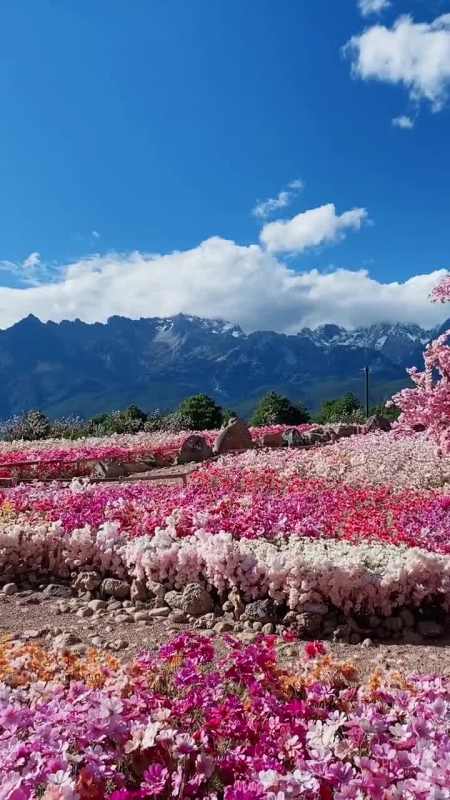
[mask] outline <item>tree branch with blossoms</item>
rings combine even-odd
[[[424,352],[425,370],[420,372],[416,367],[407,371],[416,388],[406,388],[393,396],[390,404],[398,407],[401,413],[394,429],[408,433],[422,431],[436,442],[439,452],[443,454],[450,454],[450,347],[448,343],[450,336],[450,329],[427,345]],[[444,303],[450,301],[450,277],[448,273],[431,292],[430,301]]]

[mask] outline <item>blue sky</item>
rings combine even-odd
[[[426,281],[384,297],[383,286],[449,267],[450,224],[449,160],[450,108],[445,92],[450,86],[450,1],[394,0],[378,13],[363,16],[356,0],[211,0],[39,0],[4,0],[0,12],[0,89],[2,113],[0,125],[1,213],[0,326],[4,327],[29,311],[51,319],[79,316],[90,321],[118,312],[134,316],[186,312],[232,316],[250,329],[261,323],[286,330],[331,319],[350,325],[396,315],[431,324],[438,312],[426,303]],[[403,14],[411,15],[404,33],[424,42],[423,73],[411,75],[405,62],[398,73],[381,76],[382,40],[360,38],[365,31],[383,28],[390,34]],[[353,291],[348,271],[368,270],[378,295],[373,314],[366,301],[356,314],[348,304],[326,302],[313,280],[303,287],[294,279],[315,269],[325,276],[347,271],[335,294]],[[329,236],[299,240],[295,230],[293,248],[268,245],[261,233],[262,226],[334,203]],[[271,315],[268,296],[256,297],[269,270],[284,271],[284,293],[300,292],[297,311],[288,304]],[[257,202],[276,197],[289,190],[288,202],[263,220],[251,213]],[[150,260],[148,254],[172,254],[174,250],[196,254],[183,265],[178,294],[179,267]],[[429,77],[427,52],[430,33],[441,52],[440,72]],[[265,261],[260,284],[250,276],[261,267],[249,265],[240,273],[240,260],[246,259],[250,248],[252,257]],[[335,227],[336,218],[355,209],[363,214]],[[355,278],[356,290],[370,293],[372,283]],[[234,253],[218,253],[224,240],[235,243]],[[406,116],[412,128],[399,128],[391,120]],[[244,303],[236,303],[233,293],[249,293]],[[287,188],[296,179],[305,183],[302,190]],[[345,55],[342,49],[352,37],[359,37]],[[127,273],[130,281],[129,305],[124,294]],[[134,267],[140,258],[139,279],[134,282]],[[217,260],[222,264],[212,275],[209,265]],[[203,245],[213,238],[213,251]]]

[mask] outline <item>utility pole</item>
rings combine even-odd
[[[369,416],[369,368],[367,365],[364,369],[365,375],[365,394],[366,414],[367,419]]]

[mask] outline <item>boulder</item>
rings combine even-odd
[[[277,432],[272,432],[264,434],[261,440],[262,447],[280,447],[285,446],[286,442],[283,440],[283,434],[282,430]]]
[[[346,424],[342,423],[332,427],[334,432],[337,439],[346,438],[355,435],[358,431],[358,426],[354,424]]]
[[[194,434],[187,437],[183,442],[177,458],[177,464],[184,464],[192,462],[200,462],[210,458],[212,454],[212,450],[203,436],[196,434]]]
[[[156,459],[149,456],[144,460],[140,460],[135,462],[131,462],[123,463],[122,465],[126,475],[130,475],[144,473],[149,471],[157,465]]]
[[[303,446],[307,443],[303,435],[299,433],[297,429],[293,428],[289,428],[282,433],[282,438],[284,443],[289,447],[298,447]]]
[[[246,423],[240,419],[233,418],[223,430],[221,430],[217,437],[213,447],[214,454],[219,455],[234,451],[246,450],[253,447],[253,443],[249,429]]]
[[[214,603],[211,596],[201,584],[195,583],[191,583],[186,585],[182,593],[174,591],[166,593],[164,600],[170,608],[180,610],[186,614],[192,616],[201,616],[212,611]]]
[[[126,466],[121,462],[116,461],[112,462],[101,462],[96,463],[91,474],[92,479],[93,478],[104,480],[126,477],[127,473]]]
[[[125,581],[112,578],[105,578],[101,584],[101,595],[111,597],[117,600],[121,600],[129,598],[130,594],[130,585]]]
[[[130,596],[132,601],[140,601],[142,602],[148,599],[149,593],[145,579],[134,579],[131,585]]]
[[[375,414],[368,418],[364,426],[364,432],[369,433],[378,431],[389,432],[391,429],[391,425],[390,421],[381,415]]]
[[[68,598],[72,596],[72,591],[71,587],[65,585],[55,584],[50,584],[46,586],[43,592],[44,596],[55,598]]]
[[[86,571],[78,574],[74,582],[73,587],[76,591],[85,592],[91,592],[96,590],[100,586],[101,582],[101,577],[97,572],[93,571]]]
[[[242,616],[242,620],[247,620],[264,624],[271,621],[273,609],[271,600],[266,599],[264,600],[257,600],[246,605],[244,613]]]

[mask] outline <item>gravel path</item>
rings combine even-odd
[[[81,653],[93,647],[115,652],[120,659],[126,661],[143,649],[155,649],[181,631],[192,629],[192,624],[180,624],[168,619],[149,619],[135,622],[132,617],[137,611],[128,601],[108,603],[105,609],[88,618],[79,615],[86,604],[73,599],[72,603],[81,605],[78,613],[74,610],[63,611],[68,605],[68,600],[47,597],[43,591],[29,591],[7,596],[0,593],[0,635],[7,634],[20,641],[36,641],[50,646],[56,637],[65,642],[72,652]],[[450,640],[425,645],[393,644],[359,644],[327,643],[328,651],[338,659],[352,661],[363,678],[367,678],[377,668],[407,673],[437,673],[450,676]],[[283,662],[295,665],[303,651],[305,642],[286,644],[280,638],[279,647]],[[243,640],[251,641],[256,634],[245,632],[239,635]],[[201,632],[219,639],[222,635],[211,630]]]

